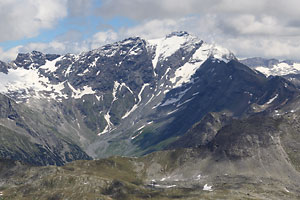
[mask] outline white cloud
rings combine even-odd
[[[112,30],[108,30],[108,31],[99,32],[93,35],[91,39],[90,39],[86,42],[90,43],[90,47],[93,49],[98,48],[103,45],[106,44],[116,41],[118,38],[118,34]]]
[[[73,53],[78,54],[85,51],[98,48],[106,44],[111,43],[119,39],[119,35],[115,32],[111,30],[107,30],[109,31],[98,32],[91,37],[85,40],[75,41],[72,36],[68,41],[65,36],[70,36],[69,32],[61,36],[57,39],[50,42],[41,42],[31,43],[21,46],[14,47],[5,51],[0,48],[0,60],[5,61],[10,61],[15,59],[18,53],[25,53],[33,51],[39,51],[45,53],[60,54]],[[73,33],[70,34],[73,35]]]
[[[299,34],[300,36],[300,13],[299,11],[300,1],[296,0],[288,0],[284,1],[280,0],[213,0],[209,1],[203,0],[188,0],[184,1],[178,0],[146,0],[142,1],[138,0],[127,1],[119,0],[103,0],[103,5],[100,9],[100,14],[105,17],[124,16],[140,22],[136,27],[126,27],[121,30],[121,36],[138,35],[148,38],[155,37],[161,37],[167,33],[176,30],[186,30],[199,36],[203,39],[209,42],[215,42],[230,48],[240,56],[257,56],[258,52],[262,56],[282,58],[287,57],[299,60],[298,49],[300,45]]]
[[[68,6],[69,14],[72,16],[80,16],[87,15],[91,12],[93,5],[93,1],[91,0],[68,0]]]
[[[9,0],[1,0],[0,3],[0,42],[11,40],[16,40],[21,39],[25,37],[31,37],[35,36],[39,33],[41,29],[52,28],[56,24],[58,20],[66,16],[67,14],[67,8],[66,6],[67,0]]]
[[[300,43],[300,23],[299,0],[225,0],[151,0],[102,0],[101,7],[97,10],[97,14],[105,18],[102,22],[101,31],[94,34],[89,38],[84,38],[84,34],[90,31],[82,32],[71,30],[47,43],[30,43],[23,47],[13,48],[1,53],[0,59],[12,57],[13,52],[22,51],[40,50],[49,53],[77,53],[100,47],[105,44],[133,36],[138,36],[148,39],[163,37],[173,31],[184,30],[196,35],[208,42],[214,42],[232,50],[240,57],[249,56],[259,56],[300,59],[298,55]],[[6,28],[0,30],[0,41],[13,40],[37,35],[41,29],[53,28],[58,21],[67,16],[80,21],[80,17],[91,13],[95,14],[93,0],[0,0],[0,26]],[[133,19],[136,25],[132,26],[125,26],[115,29],[104,24],[115,16]]]
[[[15,47],[14,47],[6,51],[4,51],[1,47],[0,50],[0,60],[4,61],[8,61],[13,60],[17,57],[16,56],[19,52],[19,50],[24,46],[17,46]]]
[[[177,30],[180,26],[180,22],[176,22],[175,20],[170,19],[160,20],[155,20],[157,19],[149,21],[131,28],[123,28],[120,32],[120,34],[124,36],[124,37],[137,36],[148,39],[158,38],[163,36],[173,31]]]

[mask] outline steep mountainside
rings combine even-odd
[[[91,161],[77,161],[61,167],[49,167],[35,168],[10,161],[0,160],[0,192],[4,198],[13,199],[64,199],[68,198],[75,199],[94,199],[98,198],[105,199],[211,199],[299,199],[300,195],[299,151],[300,144],[299,125],[299,112],[290,112],[283,114],[260,113],[246,119],[239,120],[235,119],[230,123],[219,130],[210,141],[197,147],[156,152],[140,158],[115,157]]]
[[[15,61],[7,64],[1,62],[0,83],[0,91],[16,101],[18,106],[22,106],[37,114],[25,113],[21,116],[26,117],[26,123],[31,122],[30,126],[40,134],[45,132],[47,141],[57,132],[60,138],[66,138],[80,147],[93,157],[106,157],[112,155],[142,155],[165,148],[178,139],[206,115],[211,112],[222,112],[231,117],[244,117],[253,113],[277,109],[287,104],[300,93],[292,84],[284,79],[277,77],[266,78],[263,74],[252,70],[240,63],[230,51],[216,45],[211,45],[185,32],[174,32],[161,39],[147,41],[138,37],[128,39],[101,47],[97,49],[77,55],[69,54],[65,55],[45,54],[35,51],[24,54],[19,54]],[[36,124],[46,124],[56,128],[48,131]],[[37,119],[44,123],[37,123]]]
[[[288,78],[291,74],[298,75],[297,64],[290,62],[255,58],[239,62],[230,51],[218,46],[208,44],[185,32],[174,32],[164,38],[147,41],[139,37],[131,38],[76,55],[69,54],[65,55],[45,54],[35,51],[24,54],[19,54],[15,61],[8,63],[0,62],[0,155],[0,160],[0,199],[186,199],[300,199],[300,129],[300,90]],[[31,165],[65,165],[36,167]],[[118,157],[122,155],[140,157]],[[65,163],[74,160],[81,160],[70,163]],[[275,75],[286,75],[285,78]],[[288,68],[282,66],[288,64]]]
[[[22,105],[18,105],[12,100],[4,95],[0,95],[0,135],[1,139],[0,152],[0,157],[3,158],[17,160],[22,160],[35,165],[47,165],[49,164],[62,165],[67,162],[80,159],[90,159],[90,157],[77,145],[57,131],[55,125],[48,121],[46,116],[41,113],[35,112]]]

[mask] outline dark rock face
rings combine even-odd
[[[183,135],[177,140],[171,144],[167,147],[168,149],[187,148],[202,146],[207,144],[213,140],[220,129],[231,122],[232,121],[232,117],[226,115],[226,113],[209,113],[203,117],[200,122],[196,123]]]
[[[30,65],[33,68],[37,68],[40,66],[45,65],[46,61],[47,60],[51,61],[59,57],[59,55],[51,54],[44,54],[40,52],[36,51],[32,51],[31,53],[20,53],[18,54],[16,59],[14,62],[15,65],[22,68],[29,69]]]
[[[1,61],[0,62],[0,72],[7,74],[8,73],[8,69],[9,65]]]
[[[294,99],[299,93],[295,86],[288,82],[284,79],[279,77],[272,77],[268,79],[261,74],[257,74],[246,66],[234,60],[228,63],[222,62],[215,62],[211,60],[207,60],[195,74],[193,84],[185,86],[190,92],[186,92],[179,102],[167,106],[177,110],[178,108],[178,112],[172,114],[173,122],[169,123],[160,131],[156,134],[151,132],[151,137],[136,141],[140,148],[148,148],[149,151],[155,150],[152,148],[163,141],[173,137],[178,137],[184,133],[205,116],[208,112],[227,112],[233,117],[240,117],[264,110],[273,110],[287,103],[287,99]],[[251,105],[260,105],[265,108],[259,110]],[[165,113],[168,108],[163,107],[158,109]],[[276,96],[273,102],[269,102],[271,98]],[[176,90],[171,90],[170,95]],[[196,144],[192,142],[191,145]],[[227,121],[225,120],[221,124]]]
[[[278,126],[280,123],[280,119],[274,119],[266,117],[262,115],[256,115],[244,120],[235,120],[227,126],[220,130],[216,136],[208,145],[211,149],[213,151],[220,155],[224,154],[231,159],[238,159],[242,158],[251,157],[259,154],[258,152],[263,148],[267,148],[275,142],[271,138],[278,136]]]

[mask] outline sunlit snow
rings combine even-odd
[[[50,73],[48,72],[53,72],[57,70],[57,66],[55,66],[56,62],[60,60],[61,58],[62,57],[58,57],[57,59],[51,61],[47,60],[46,61],[45,65],[44,65],[39,68],[47,70],[46,71],[46,72]]]
[[[289,74],[299,74],[300,72],[300,63],[295,63],[291,65],[288,64],[284,62],[283,62],[276,64],[270,67],[266,67],[262,66],[255,67],[256,70],[259,71],[267,76],[273,75],[274,76],[281,76]]]

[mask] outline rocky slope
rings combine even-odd
[[[209,142],[195,147],[157,152],[138,158],[115,157],[91,161],[77,161],[61,167],[48,167],[36,168],[9,161],[2,160],[0,166],[0,191],[4,199],[123,199],[197,199],[201,198],[208,199],[299,199],[300,195],[299,185],[300,181],[299,163],[300,159],[298,152],[300,141],[298,128],[299,124],[299,112],[290,112],[276,115],[261,113],[246,119],[240,120],[235,119],[230,123],[219,130]]]
[[[0,134],[1,138],[0,153],[0,157],[3,158],[17,160],[22,160],[28,163],[39,165],[47,165],[49,164],[62,165],[67,162],[80,159],[90,159],[90,157],[77,145],[57,131],[54,123],[47,121],[47,117],[40,113],[35,112],[22,105],[17,104],[12,100],[4,95],[0,95]]]

